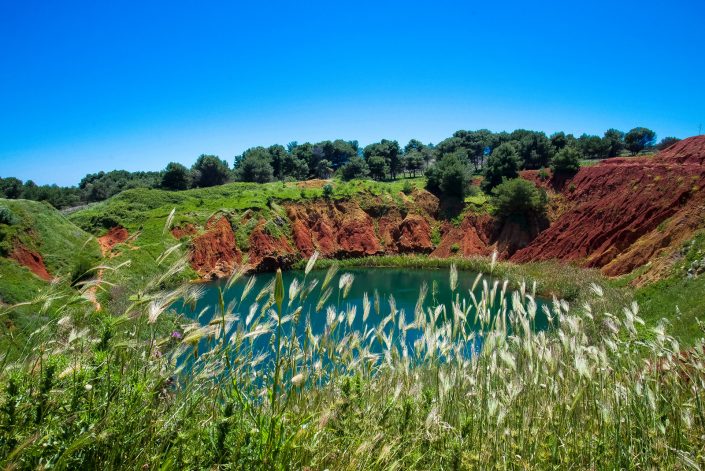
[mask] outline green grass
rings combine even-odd
[[[510,311],[507,292],[486,288],[478,300],[459,292],[453,313],[434,309],[396,313],[392,302],[379,303],[383,320],[366,335],[349,328],[349,320],[377,308],[371,301],[355,312],[345,305],[345,285],[353,281],[338,272],[310,290],[278,283],[259,293],[245,293],[234,305],[217,304],[215,321],[205,325],[174,319],[167,309],[172,301],[195,291],[193,287],[163,292],[151,281],[121,316],[89,316],[69,299],[55,299],[46,307],[46,320],[27,345],[18,345],[21,355],[0,368],[0,467],[11,469],[533,469],[698,469],[705,465],[705,374],[700,353],[681,359],[672,352],[673,338],[660,331],[644,341],[634,327],[642,321],[634,310],[615,304],[602,309],[599,292],[579,306],[558,302],[551,307],[551,331],[536,334],[531,328],[536,307],[528,289],[516,292]],[[294,337],[294,325],[308,322],[297,308],[303,296],[321,297],[329,286],[341,301],[310,315],[327,316],[325,330]],[[484,344],[477,355],[464,347],[479,336]],[[415,331],[421,335],[410,352],[405,337]],[[481,329],[471,332],[463,319],[477,320]],[[586,335],[594,326],[606,326],[600,336]],[[183,334],[183,340],[169,334],[173,327]]]
[[[687,272],[694,262],[705,259],[705,232],[701,232],[693,239],[685,244],[680,251],[680,258],[673,268],[671,275],[666,278],[644,286],[635,291],[635,298],[638,302],[643,316],[652,326],[664,320],[668,324],[671,331],[686,345],[692,345],[703,338],[703,330],[699,323],[705,321],[705,272],[689,277]],[[625,281],[629,281],[633,277],[625,277]]]
[[[41,255],[48,271],[54,277],[70,277],[79,262],[79,255],[87,259],[90,265],[96,265],[101,257],[97,242],[88,234],[75,225],[54,208],[44,203],[25,200],[12,200],[0,199],[0,205],[9,209],[14,216],[15,224],[0,224],[0,251],[5,257],[9,256],[15,246],[20,244],[29,250]],[[31,299],[45,282],[40,280],[30,271],[7,258],[3,258],[0,280],[0,296],[6,303],[14,303]]]

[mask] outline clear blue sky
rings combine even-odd
[[[175,160],[190,166],[200,153],[214,153],[229,161],[249,146],[339,138],[359,140],[363,145],[386,137],[403,143],[412,137],[435,143],[459,129],[487,128],[496,131],[520,128],[600,134],[610,126],[625,130],[641,125],[653,128],[659,136],[693,136],[705,121],[705,8],[704,0],[552,2],[506,1],[280,1],[143,1],[139,2],[3,0],[0,4],[0,176],[15,176],[41,183],[76,184],[85,173],[118,168],[156,170]]]

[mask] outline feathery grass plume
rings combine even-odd
[[[370,312],[371,306],[367,292],[366,291],[363,295],[363,301],[362,299],[363,307],[363,323],[366,322]]]
[[[351,273],[343,273],[338,281],[338,289],[343,289],[343,299],[346,299],[348,297],[348,293],[350,293],[350,288],[352,288],[353,281],[355,281],[355,276]]]
[[[375,289],[374,294],[374,306],[377,316],[380,316],[381,312],[380,299],[379,293],[377,289]]]
[[[290,283],[288,293],[289,294],[288,307],[291,307],[292,304],[296,299],[298,295],[301,290],[301,286],[297,278],[296,278]]]
[[[457,267],[455,263],[452,263],[450,267],[449,281],[450,283],[450,290],[454,293],[457,287],[458,278],[458,274]]]
[[[284,295],[283,277],[281,269],[279,268],[276,273],[275,283],[274,290],[274,298],[278,308],[279,312],[281,312]]]
[[[179,249],[184,244],[180,243],[177,243],[167,249],[156,259],[156,263],[159,265],[167,258],[173,253]]]
[[[325,290],[328,286],[337,272],[338,270],[338,264],[333,264],[335,265],[331,265],[325,275],[323,283],[321,287],[321,290]]]
[[[176,208],[177,207],[174,207],[169,214],[165,222],[165,224],[163,230],[163,234],[165,234],[170,230],[175,216]]]
[[[225,290],[230,290],[235,283],[241,278],[243,277],[247,270],[246,266],[243,264],[232,272],[227,281],[225,285]]]
[[[325,304],[328,300],[331,295],[333,290],[332,287],[328,287],[328,289],[321,293],[315,309],[316,312],[318,312],[323,308]]]
[[[308,275],[314,267],[317,260],[319,256],[319,252],[318,251],[314,251],[314,252],[309,259],[306,265],[305,270],[305,275]]]

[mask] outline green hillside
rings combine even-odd
[[[19,246],[41,256],[48,272],[52,277],[61,279],[79,275],[82,267],[89,267],[96,264],[100,257],[99,246],[93,237],[75,225],[54,208],[44,203],[25,200],[14,200],[0,199],[0,209],[6,216],[0,224],[0,252],[3,256],[0,260],[0,296],[4,303],[15,303],[28,300],[33,297],[38,289],[46,285],[46,281],[42,280],[27,268],[22,266],[10,257],[13,251]]]

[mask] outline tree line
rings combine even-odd
[[[325,179],[336,176],[346,180],[357,178],[371,178],[377,180],[392,180],[404,176],[414,177],[423,174],[427,175],[429,189],[450,194],[462,192],[472,173],[484,173],[485,189],[489,190],[521,169],[538,169],[556,165],[559,171],[577,167],[576,160],[609,158],[626,153],[636,155],[645,150],[664,148],[679,140],[670,136],[656,144],[656,133],[640,126],[625,133],[615,129],[609,129],[601,136],[584,134],[578,137],[560,131],[549,136],[542,132],[521,129],[510,132],[473,131],[461,130],[435,145],[412,139],[403,147],[395,140],[382,139],[363,148],[354,140],[328,140],[316,143],[291,142],[286,146],[278,145],[252,147],[234,158],[233,165],[215,155],[201,155],[190,168],[175,162],[169,163],[163,171],[133,172],[118,170],[85,175],[77,186],[37,185],[30,180],[24,182],[14,177],[0,178],[0,196],[13,199],[20,198],[47,202],[60,209],[104,200],[124,190],[134,188],[160,188],[174,191],[219,185],[232,181],[264,183],[274,181]]]

